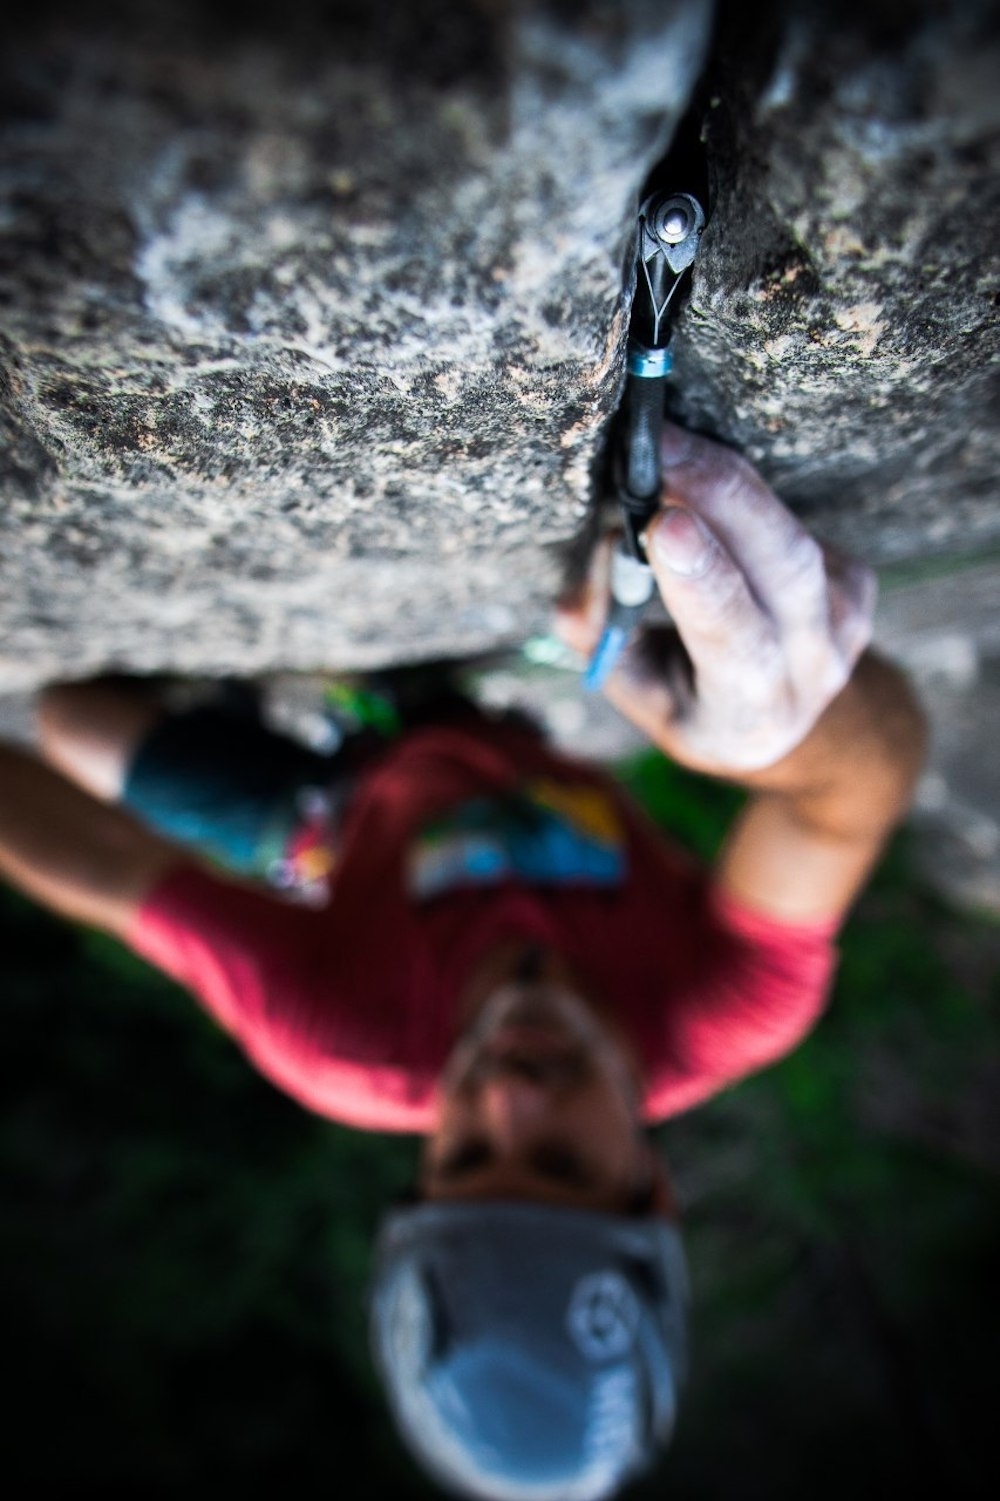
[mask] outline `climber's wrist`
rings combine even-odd
[[[904,673],[871,651],[861,658],[844,688],[830,703],[805,738],[797,746],[774,763],[736,779],[750,789],[783,797],[795,806],[796,817],[833,836],[854,837],[894,826],[908,805],[925,756],[927,735],[926,718]]]

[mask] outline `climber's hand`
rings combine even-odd
[[[668,424],[663,431],[663,505],[646,532],[647,553],[673,626],[644,625],[604,687],[608,698],[672,758],[692,768],[737,779],[776,762],[801,742],[847,681],[871,634],[875,587],[871,570],[817,542],[777,498],[747,461],[723,446]],[[558,610],[556,628],[563,640],[588,658],[598,641],[607,610],[610,546],[605,544],[582,591]]]

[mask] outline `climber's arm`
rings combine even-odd
[[[65,916],[124,937],[148,894],[181,857],[176,849],[145,829],[119,808],[98,801],[26,752],[0,743],[0,875],[34,899]]]
[[[680,764],[746,786],[753,794],[732,831],[716,872],[719,886],[740,901],[787,922],[835,920],[844,912],[871,869],[891,829],[906,809],[924,756],[924,718],[902,673],[868,653],[875,595],[871,571],[812,539],[745,460],[724,447],[668,426],[664,432],[664,506],[647,531],[647,552],[673,626],[643,629],[605,685],[606,696],[658,746]],[[559,613],[564,638],[586,655],[594,648],[607,606],[607,585],[594,575],[585,591]]]
[[[739,779],[753,793],[729,833],[717,867],[718,885],[742,902],[790,922],[839,919],[869,876],[891,831],[907,809],[924,758],[926,722],[906,679],[898,669],[869,652],[860,659],[847,684],[826,708],[808,735],[795,749],[772,766]]]

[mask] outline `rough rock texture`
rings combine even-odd
[[[592,0],[579,5],[428,0],[245,9],[163,0],[153,5],[34,6],[4,46],[0,370],[5,446],[0,467],[0,684],[13,686],[108,665],[217,671],[380,661],[511,641],[540,626],[559,571],[559,547],[580,532],[620,384],[628,289],[622,277],[637,194],[692,100],[681,174],[707,175],[713,215],[678,333],[677,412],[744,447],[823,531],[878,561],[973,550],[999,538],[997,405],[1000,41],[986,4],[722,5],[709,41],[709,0]]]
[[[1000,256],[1000,9],[992,3],[850,2],[822,7],[784,3],[727,9],[705,83],[703,122],[715,207],[678,342],[678,411],[689,421],[733,441],[761,464],[783,495],[827,534],[876,562],[944,552],[969,552],[1000,541],[997,477],[1000,454]]]
[[[577,6],[397,0],[240,9],[169,0],[149,6],[76,4],[27,19],[4,51],[2,367],[8,446],[2,472],[4,578],[0,680],[10,685],[106,665],[245,671],[280,665],[354,664],[510,641],[541,622],[559,570],[549,545],[577,533],[590,499],[592,466],[618,395],[627,299],[622,277],[638,188],[669,142],[702,65],[710,16],[705,0],[633,0]]]
[[[928,562],[910,576],[890,577],[882,592],[877,637],[880,648],[906,665],[931,716],[931,752],[914,811],[926,873],[950,898],[1000,914],[1000,756],[997,752],[997,728],[1000,718],[1000,557],[995,556],[947,568]]]

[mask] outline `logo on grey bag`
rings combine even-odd
[[[567,1328],[577,1347],[586,1359],[595,1362],[607,1361],[624,1355],[631,1347],[639,1320],[639,1305],[635,1294],[625,1277],[616,1271],[610,1270],[586,1275],[576,1284],[571,1297],[567,1315]]]

